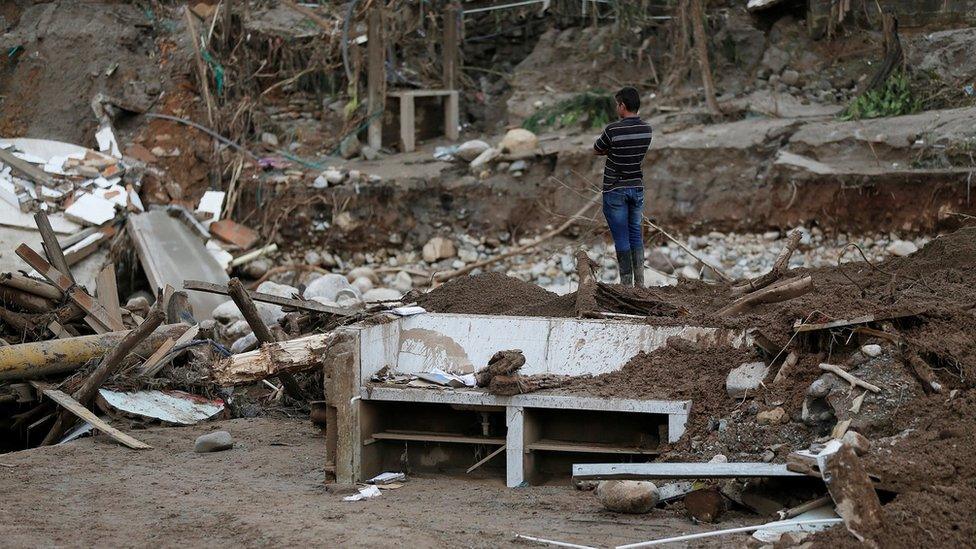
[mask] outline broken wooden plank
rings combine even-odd
[[[480,460],[466,470],[466,473],[471,473],[471,472],[487,462],[497,455],[506,450],[507,446],[504,444],[499,447],[490,453],[484,458]]]
[[[74,284],[75,280],[71,273],[70,268],[55,234],[48,219],[46,212],[40,211],[34,215],[35,222],[42,239],[42,246],[51,264],[68,278]]]
[[[121,444],[133,449],[151,449],[152,447],[113,427],[98,417],[91,411],[82,405],[70,396],[60,390],[52,389],[45,389],[43,394],[80,419],[89,423],[96,429],[104,433]]]
[[[99,230],[83,239],[63,249],[66,261],[69,266],[73,266],[94,253],[113,236],[116,230],[112,225],[99,229]]]
[[[15,273],[3,273],[0,277],[0,285],[11,287],[20,290],[48,299],[55,300],[60,300],[63,293],[54,286],[47,282],[39,280]]]
[[[323,353],[339,335],[335,333],[313,335],[286,341],[267,344],[256,350],[231,356],[218,361],[212,367],[212,378],[221,385],[230,385],[253,382],[276,376],[282,371],[292,373],[319,367]]]
[[[199,331],[199,325],[194,325],[187,328],[178,338],[174,339],[171,337],[162,343],[137,371],[138,376],[147,378],[154,377],[169,361],[167,357],[171,350],[194,339]]]
[[[785,246],[780,252],[770,271],[759,277],[749,280],[744,283],[733,286],[731,290],[732,295],[740,296],[766,287],[780,279],[789,269],[789,261],[799,244],[802,237],[802,233],[798,228],[790,233],[789,237]]]
[[[36,183],[44,185],[53,188],[57,186],[52,177],[41,169],[28,162],[14,156],[10,151],[0,148],[0,162],[9,165],[13,171]]]
[[[111,317],[122,324],[122,315],[118,293],[114,262],[110,262],[96,275],[96,299],[106,310]]]
[[[849,319],[841,319],[824,323],[804,323],[798,320],[793,327],[795,332],[804,332],[824,330],[846,327],[861,324],[865,324],[882,321],[913,317],[921,315],[923,311],[910,312],[887,314],[877,314],[865,315]]]
[[[742,462],[744,463],[632,463],[610,464],[573,464],[573,478],[581,480],[606,480],[629,479],[633,480],[656,479],[734,478],[783,477],[796,477],[804,475],[787,469],[785,464]]]
[[[46,279],[60,289],[78,306],[87,313],[86,320],[95,331],[101,333],[113,330],[124,330],[125,326],[120,322],[112,318],[103,306],[99,303],[81,287],[73,283],[63,274],[52,266],[26,244],[21,244],[15,252],[19,256]]]
[[[270,294],[248,290],[247,294],[252,300],[302,310],[346,316],[353,316],[358,311],[347,308],[329,306],[316,301],[282,297]],[[183,284],[184,289],[229,296],[229,291],[226,285],[196,280],[186,280]]]
[[[811,275],[778,281],[767,287],[744,296],[734,301],[714,314],[718,317],[723,317],[739,313],[759,304],[779,302],[795,298],[805,294],[813,290],[813,283]]]

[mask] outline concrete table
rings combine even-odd
[[[459,136],[459,98],[457,90],[420,89],[392,92],[387,96],[398,98],[400,103],[400,135],[403,152],[411,152],[415,150],[415,97],[444,97],[445,127],[445,136],[451,140],[457,140]]]

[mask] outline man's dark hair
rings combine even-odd
[[[624,87],[614,95],[615,100],[625,106],[629,112],[638,112],[640,105],[640,99],[638,90],[633,87]]]

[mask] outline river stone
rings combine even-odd
[[[207,453],[232,449],[234,443],[232,436],[226,431],[217,431],[200,436],[196,439],[193,450],[197,453]]]
[[[613,512],[639,514],[649,512],[659,503],[659,493],[655,483],[644,481],[622,480],[600,481],[596,489],[596,493],[602,505],[608,510]]]

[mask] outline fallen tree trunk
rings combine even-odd
[[[101,334],[20,344],[0,347],[0,381],[34,379],[49,375],[69,372],[79,369],[92,359],[99,358],[114,350],[131,330],[126,330]],[[187,329],[187,325],[181,323],[162,326],[134,349],[137,354],[148,356],[169,337],[177,338]]]
[[[258,381],[277,376],[282,372],[294,373],[311,369],[319,365],[324,352],[338,336],[333,332],[323,334],[317,334],[291,340],[266,344],[256,350],[231,356],[216,362],[212,367],[211,376],[219,385],[233,385]]]
[[[733,295],[737,296],[744,295],[768,286],[781,278],[788,270],[789,261],[799,244],[803,234],[798,230],[794,230],[789,236],[786,246],[782,249],[777,257],[771,270],[767,273],[759,277],[733,287],[731,291]]]
[[[758,291],[754,292],[736,300],[714,314],[719,317],[724,317],[740,313],[756,305],[764,303],[773,303],[788,300],[805,294],[813,290],[812,276],[806,276],[797,278],[784,280]]]

